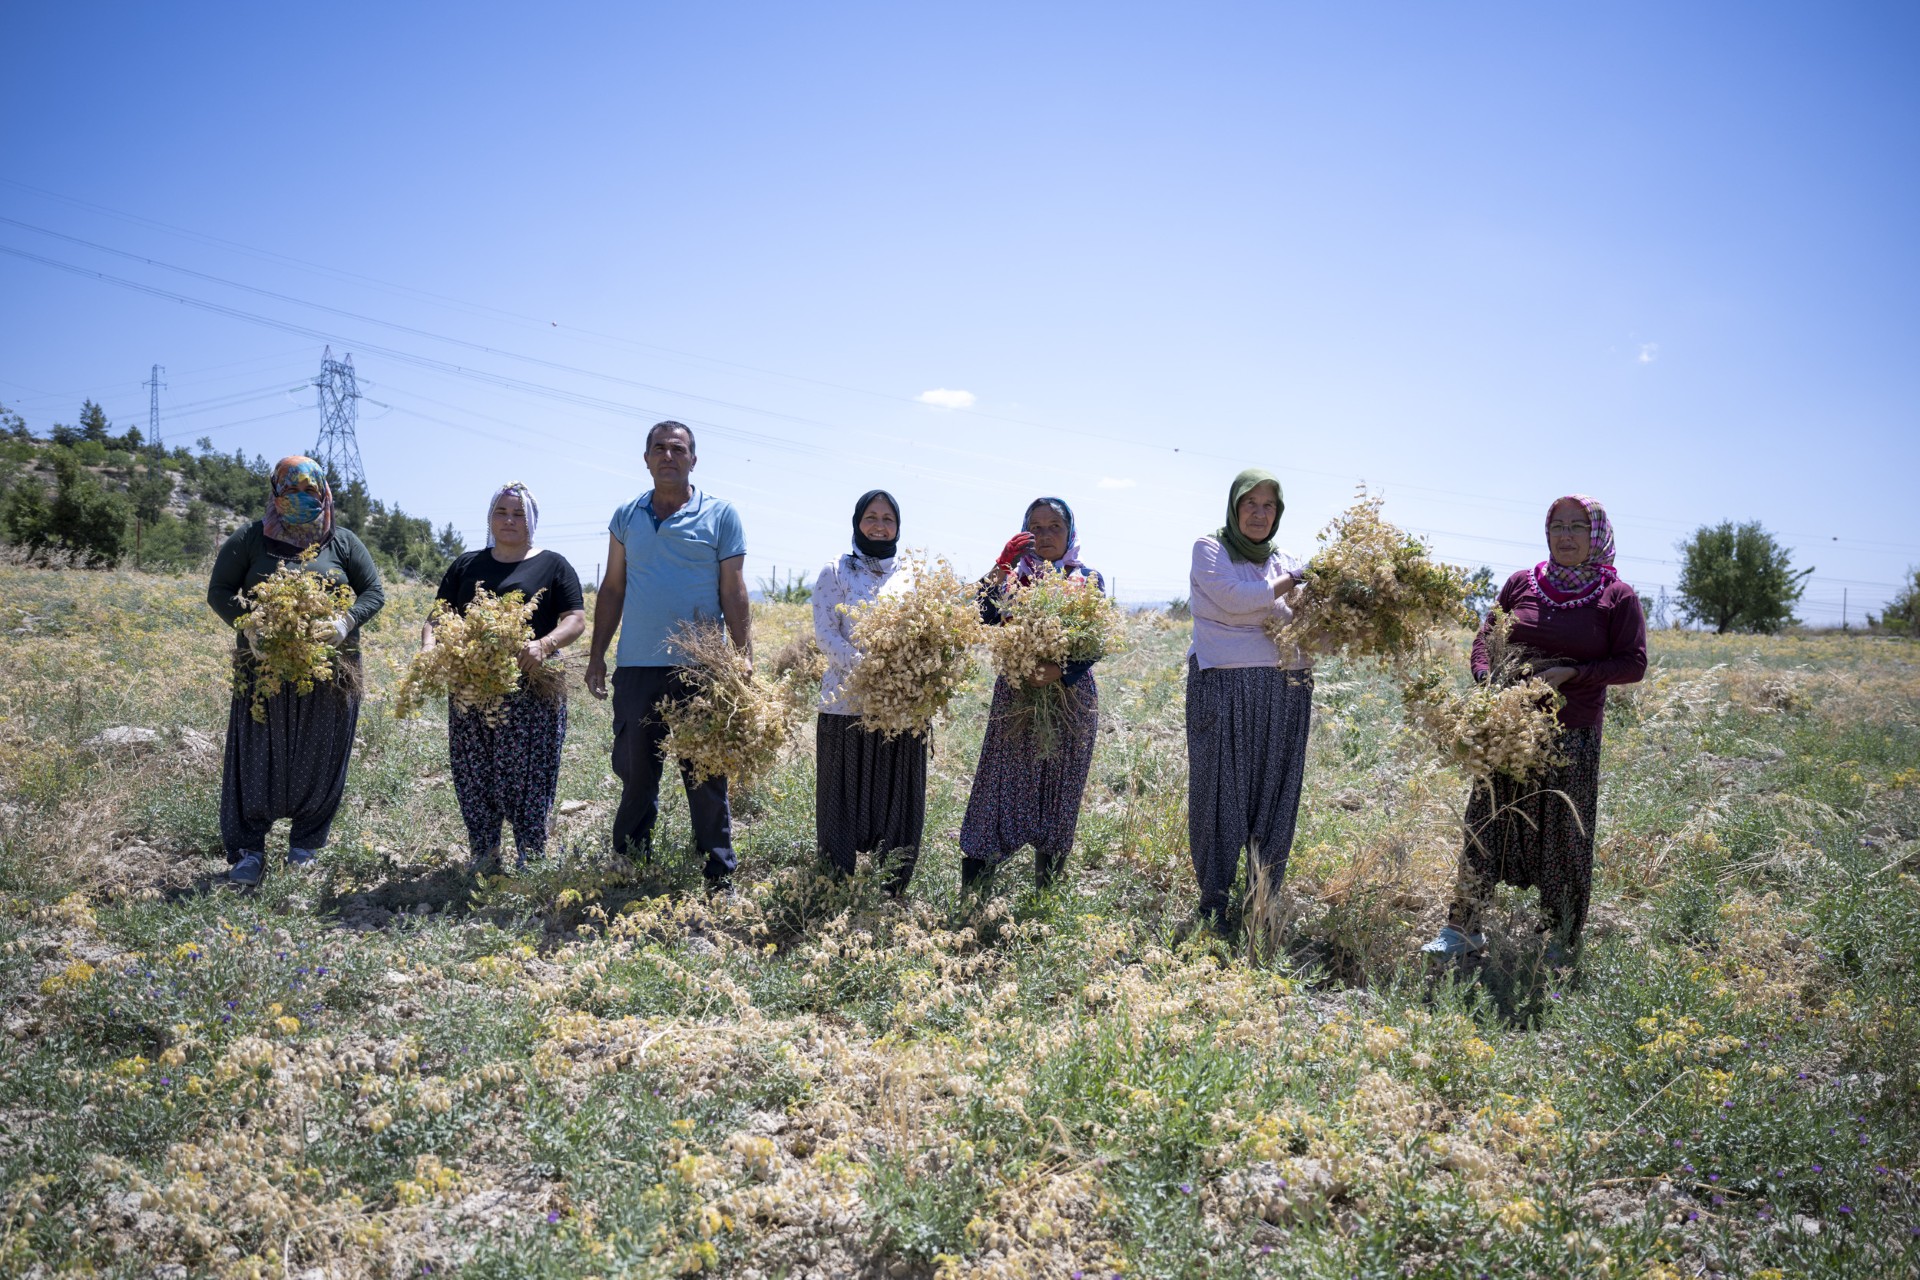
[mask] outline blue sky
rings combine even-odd
[[[1087,555],[1132,600],[1183,596],[1191,538],[1219,523],[1228,481],[1245,464],[1276,470],[1287,488],[1281,543],[1302,552],[1362,478],[1447,557],[1508,572],[1541,558],[1546,504],[1568,490],[1597,494],[1615,515],[1623,573],[1651,596],[1675,579],[1675,541],[1699,523],[1759,518],[1818,570],[1801,612],[1818,623],[1876,604],[1920,557],[1910,478],[1919,473],[1920,335],[1920,9],[1901,4],[965,5],[6,6],[0,20],[0,246],[257,316],[250,320],[0,252],[0,397],[42,431],[94,396],[118,423],[145,422],[147,369],[165,364],[164,434],[274,456],[311,446],[320,346],[352,352],[365,389],[359,436],[375,493],[477,538],[492,484],[522,478],[542,497],[544,540],[591,573],[611,509],[647,486],[638,451],[646,422],[676,415],[700,429],[699,483],[739,504],[749,534],[749,576],[816,567],[845,546],[853,497],[878,485],[900,495],[906,538],[983,571],[1033,495],[1059,493],[1075,506]],[[966,393],[965,409],[919,402],[934,389]]]

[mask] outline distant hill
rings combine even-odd
[[[55,424],[44,439],[33,434],[21,417],[0,405],[0,543],[12,558],[85,568],[130,567],[163,571],[201,568],[228,534],[260,517],[264,509],[271,463],[261,455],[220,454],[204,436],[194,448],[165,448],[144,440],[137,427],[116,434],[97,405],[87,401],[78,426]],[[450,523],[436,534],[429,522],[375,499],[358,483],[335,487],[337,521],[362,536],[385,573],[405,577],[437,577],[465,545]]]

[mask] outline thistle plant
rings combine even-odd
[[[552,657],[529,676],[519,665],[519,653],[534,638],[530,621],[541,594],[528,601],[518,589],[499,597],[479,586],[464,613],[443,601],[437,601],[430,618],[436,644],[415,654],[395,690],[393,713],[397,719],[416,716],[430,695],[448,696],[456,712],[480,714],[489,726],[497,726],[505,715],[505,698],[525,688],[552,701],[565,693],[565,661]]]
[[[1035,578],[1030,584],[1010,586],[1000,604],[1002,624],[985,629],[986,643],[996,671],[1014,692],[1014,714],[1031,729],[1038,758],[1049,759],[1057,750],[1062,719],[1067,713],[1067,693],[1060,681],[1034,684],[1043,663],[1092,662],[1120,649],[1125,643],[1124,623],[1117,605],[1088,578],[1072,577],[1053,569]]]
[[[846,694],[861,708],[861,725],[890,739],[904,733],[925,734],[975,669],[972,649],[984,631],[971,585],[963,581],[945,559],[911,555],[906,556],[900,572],[912,583],[907,589],[852,608],[852,640],[863,656],[846,681]]]
[[[1433,633],[1449,626],[1471,625],[1473,618],[1463,603],[1469,587],[1463,571],[1433,559],[1426,543],[1381,518],[1382,497],[1368,495],[1362,485],[1354,503],[1319,532],[1321,547],[1304,568],[1291,620],[1271,619],[1266,629],[1284,655],[1302,646],[1401,663],[1419,658]]]
[[[757,674],[744,654],[735,647],[722,623],[697,620],[681,624],[670,636],[667,647],[691,660],[689,671],[694,689],[688,697],[667,700],[660,711],[668,732],[661,749],[664,755],[684,762],[698,783],[719,776],[740,787],[749,787],[773,768],[790,738],[800,707],[793,672],[772,681]]]
[[[355,599],[351,588],[308,569],[318,550],[309,546],[295,561],[282,561],[273,574],[239,596],[246,610],[233,624],[245,640],[253,659],[235,664],[236,687],[246,690],[250,686],[250,712],[255,722],[267,722],[267,702],[289,686],[301,697],[311,693],[318,684],[334,680],[351,681],[355,673],[352,664],[339,662],[333,639],[333,620],[350,609]]]

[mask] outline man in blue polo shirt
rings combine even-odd
[[[689,476],[697,461],[693,432],[684,424],[665,420],[648,431],[644,458],[655,487],[616,511],[610,522],[607,571],[597,596],[586,684],[595,698],[607,697],[605,654],[617,626],[619,639],[613,680],[613,767],[624,788],[612,830],[615,848],[642,860],[650,857],[662,769],[660,746],[667,732],[657,710],[661,701],[691,692],[681,657],[666,647],[669,634],[688,620],[723,618],[734,645],[751,658],[749,599],[743,572],[745,545],[741,521],[732,505],[692,487]],[[696,848],[706,855],[705,875],[710,888],[724,888],[735,866],[726,779],[716,777],[697,785],[682,766]]]

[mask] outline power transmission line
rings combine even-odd
[[[358,401],[360,397],[351,355],[335,361],[329,346],[324,350],[321,371],[313,384],[318,388],[321,430],[311,455],[339,485],[346,486],[358,483],[364,491],[368,487],[355,432]]]

